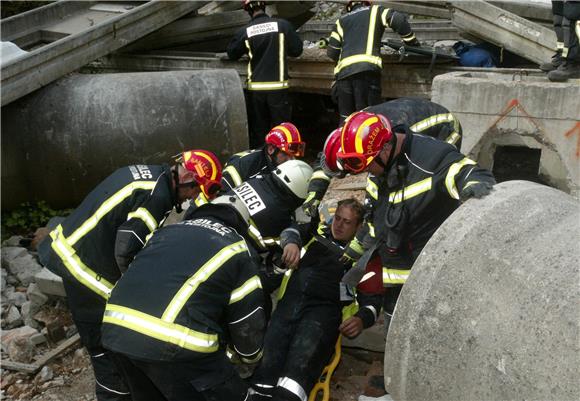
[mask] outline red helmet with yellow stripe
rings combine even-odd
[[[334,173],[339,172],[341,168],[337,163],[337,155],[341,148],[341,128],[339,127],[330,133],[326,139],[324,144],[323,151],[321,158],[321,165],[325,173]]]
[[[286,153],[296,157],[300,157],[304,155],[305,143],[301,141],[300,133],[295,125],[288,122],[284,122],[271,129],[265,138],[265,142],[274,146]]]
[[[346,120],[341,133],[341,149],[337,155],[337,160],[344,169],[355,174],[364,171],[368,166],[380,152],[385,144],[389,142],[393,136],[390,120],[381,115],[362,111],[351,114]]]
[[[204,195],[209,199],[213,198],[221,188],[222,166],[214,153],[206,150],[190,150],[182,153],[176,158],[176,162],[180,164],[183,168],[179,170],[179,184],[187,184],[195,181],[199,186]]]

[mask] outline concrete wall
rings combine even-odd
[[[185,71],[88,75],[80,74],[69,76],[2,108],[2,209],[9,209],[24,201],[45,200],[53,207],[75,207],[93,187],[118,167],[134,163],[166,163],[171,161],[171,156],[190,148],[203,148],[215,152],[222,161],[226,161],[229,156],[248,147],[247,117],[241,81],[235,70],[209,70],[205,71]]]
[[[556,189],[525,181],[507,181],[496,186],[492,194],[485,198],[469,200],[451,215],[432,237],[417,260],[398,300],[385,348],[385,383],[394,400],[490,401],[497,400],[554,400],[563,401],[580,399],[580,262],[580,202]]]
[[[458,116],[463,126],[464,136],[462,151],[474,157],[484,166],[491,169],[493,165],[493,157],[496,146],[513,145],[541,149],[540,172],[541,177],[553,186],[569,193],[576,197],[580,197],[580,100],[580,81],[574,80],[567,83],[551,83],[542,75],[520,75],[516,72],[512,74],[475,72],[454,72],[434,77],[432,89],[432,100],[445,106]]]

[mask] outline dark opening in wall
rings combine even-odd
[[[336,111],[336,106],[332,101],[330,96],[315,94],[293,92],[291,96],[293,108],[292,113],[293,122],[298,128],[304,141],[306,142],[306,154],[304,160],[309,163],[314,162],[318,153],[322,150],[327,135],[338,126],[338,121],[339,117]]]
[[[498,146],[495,151],[494,156],[493,173],[498,183],[510,180],[526,180],[547,185],[549,185],[538,176],[541,153],[541,149],[534,149],[526,147],[512,146]]]

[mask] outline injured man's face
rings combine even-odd
[[[332,234],[335,240],[347,242],[352,240],[360,225],[360,219],[352,208],[344,205],[338,208],[335,213],[331,228]]]

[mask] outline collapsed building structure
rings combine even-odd
[[[580,399],[579,371],[580,351],[580,293],[558,282],[579,283],[579,247],[560,238],[577,239],[580,189],[580,82],[550,83],[535,65],[550,58],[556,45],[549,5],[541,2],[461,1],[404,2],[378,1],[404,12],[431,17],[411,21],[421,43],[466,39],[487,41],[518,57],[515,68],[466,68],[454,61],[384,50],[383,98],[419,96],[441,103],[460,118],[464,131],[463,150],[503,180],[526,179],[543,183],[561,191],[530,184],[502,184],[489,200],[467,203],[447,221],[425,250],[401,296],[386,346],[385,381],[395,400],[428,398],[455,399],[480,398],[498,399],[514,397]],[[243,93],[247,61],[228,61],[223,53],[232,34],[249,20],[236,2],[162,2],[120,3],[62,1],[1,21],[1,40],[13,42],[25,51],[2,64],[2,208],[11,208],[26,200],[44,199],[59,207],[75,205],[98,182],[120,164],[167,161],[169,148],[205,147],[225,159],[249,145]],[[315,2],[272,2],[267,12],[291,20],[309,43],[302,56],[290,62],[291,87],[295,97],[308,103],[304,120],[316,121],[305,136],[310,143],[321,143],[336,121],[329,97],[334,64],[315,43],[330,32],[333,22],[309,21]],[[497,312],[476,317],[509,277],[514,292],[504,304],[493,304]],[[456,277],[471,277],[439,285],[437,274],[448,274],[463,265],[469,252],[483,256],[470,271],[461,270]],[[553,329],[546,329],[528,309],[539,300]],[[545,264],[551,264],[563,280],[551,280],[544,286],[538,286]],[[547,366],[557,366],[558,375],[530,368],[538,354]],[[528,250],[530,232],[544,231],[551,236]],[[490,342],[488,329],[518,318],[528,323],[505,325]],[[490,227],[482,218],[490,214],[499,216]],[[506,221],[512,231],[509,240],[498,234],[506,231]],[[458,350],[463,358],[469,345],[469,359],[456,360]],[[535,257],[550,248],[550,259]],[[529,336],[536,329],[540,331],[535,340]],[[478,245],[474,239],[484,237],[486,242]],[[482,277],[490,280],[479,290]],[[523,391],[532,382],[532,394]],[[411,316],[410,320],[396,319],[400,315]],[[385,38],[397,36],[387,30]],[[500,266],[511,274],[501,275]],[[437,374],[444,367],[446,378]]]

